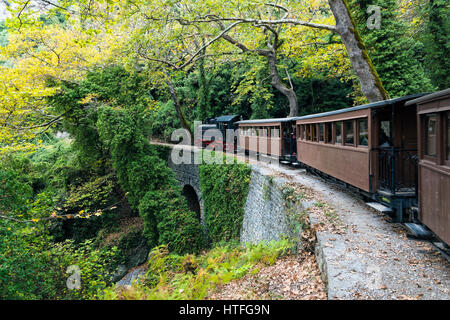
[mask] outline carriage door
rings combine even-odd
[[[377,134],[374,148],[377,154],[378,172],[378,189],[395,194],[399,192],[416,192],[417,162],[417,129],[414,111],[405,107],[401,104],[393,107],[388,107],[376,111],[376,128]]]
[[[286,123],[282,123],[282,157],[289,161],[294,161],[296,157],[296,140],[295,125],[290,122],[284,122]]]
[[[391,112],[389,112],[389,108],[380,109],[374,110],[373,115],[373,142],[372,140],[373,148],[373,154],[372,161],[375,163],[372,169],[374,172],[374,182],[377,189],[386,191],[390,190],[391,175],[390,158],[392,147],[392,131]]]

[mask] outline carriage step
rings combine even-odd
[[[405,227],[411,232],[411,234],[414,238],[421,239],[430,239],[433,237],[432,233],[428,230],[422,225],[414,223],[404,223]]]
[[[376,202],[369,202],[365,204],[377,211],[381,213],[392,213],[392,209],[381,204]]]
[[[285,164],[290,164],[290,162],[288,161],[283,161],[285,160],[281,161],[280,162],[280,163]]]

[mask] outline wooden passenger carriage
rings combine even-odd
[[[297,141],[298,161],[310,167],[355,187],[362,191],[366,196],[383,203],[387,206],[387,211],[395,211],[394,221],[405,221],[405,208],[409,208],[415,205],[416,199],[417,164],[417,128],[415,107],[405,107],[405,102],[418,97],[423,94],[409,96],[328,112],[300,117],[296,118],[297,131],[299,135]]]
[[[424,96],[406,103],[409,107],[417,108],[418,140],[418,187],[419,219],[426,225],[439,237],[446,243],[450,243],[450,89],[445,90]]]
[[[266,155],[272,156],[283,160],[296,161],[296,143],[295,120],[292,118],[276,118],[274,119],[248,120],[236,122],[239,126],[239,144],[241,148],[250,153]]]

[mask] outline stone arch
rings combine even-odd
[[[172,169],[175,174],[175,177],[178,182],[178,184],[184,192],[185,186],[189,186],[190,191],[192,194],[192,188],[195,193],[200,207],[200,222],[205,230],[206,230],[205,214],[204,203],[202,198],[202,194],[200,188],[200,182],[199,165],[195,163],[195,152],[191,152],[191,162],[187,163],[175,164],[172,160],[171,156],[169,153],[168,162],[168,166]],[[196,213],[198,211],[194,210]]]
[[[186,200],[187,202],[188,208],[192,211],[196,213],[197,218],[199,222],[201,222],[202,214],[202,210],[199,197],[198,196],[196,191],[192,185],[188,184],[185,184],[182,190],[182,194]]]

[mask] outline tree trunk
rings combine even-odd
[[[357,29],[345,0],[328,0],[331,9],[336,21],[336,28],[341,37],[343,42],[345,45],[354,70],[361,84],[362,91],[368,100],[372,102],[389,99],[388,94],[383,86],[380,78],[373,65],[363,42]]]
[[[286,87],[281,81],[276,64],[277,63],[276,52],[272,52],[264,56],[267,57],[269,64],[271,76],[272,77],[271,84],[275,88],[288,98],[290,111],[288,117],[293,117],[298,116],[298,102],[296,93],[292,87],[290,88]]]
[[[205,59],[206,58],[202,57],[197,64],[198,68],[198,79],[199,83],[198,98],[198,103],[199,111],[198,116],[202,121],[208,117],[208,111],[210,111],[210,102],[209,104],[210,98],[209,85],[208,81],[206,77],[205,66]],[[205,54],[205,48],[203,55]]]
[[[179,103],[178,97],[176,93],[175,89],[167,73],[165,71],[166,78],[166,82],[169,88],[170,93],[174,104],[174,106],[177,112],[178,117],[184,129],[186,129],[190,136],[191,140],[191,144],[193,144],[194,143],[193,138],[193,134],[192,132],[189,124],[184,116],[183,111],[182,113],[181,107]]]

